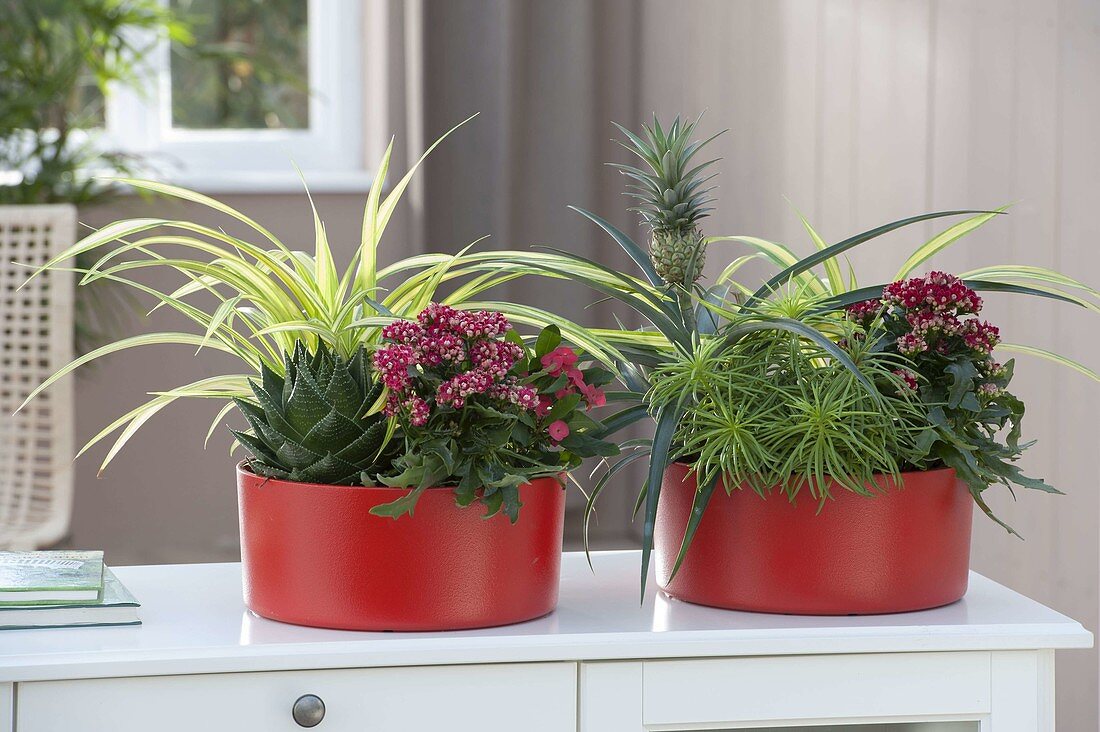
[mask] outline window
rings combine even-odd
[[[192,21],[195,44],[187,47],[162,43],[150,63],[148,88],[139,92],[121,88],[107,99],[106,112],[108,144],[145,156],[163,177],[181,185],[209,191],[252,191],[297,190],[302,186],[293,166],[301,168],[313,189],[356,189],[370,183],[363,165],[362,96],[363,17],[357,0],[164,0]]]

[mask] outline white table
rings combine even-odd
[[[839,618],[782,616],[721,611],[673,601],[651,588],[639,605],[637,552],[596,553],[593,574],[580,553],[565,555],[560,608],[545,618],[504,628],[446,633],[361,633],[296,627],[254,617],[242,605],[238,564],[130,567],[116,572],[142,603],[142,627],[0,632],[0,732],[215,732],[295,732],[291,708],[302,695],[317,695],[326,705],[321,732],[394,732],[429,730],[500,732],[615,732],[794,728],[825,724],[867,732],[1053,732],[1054,649],[1090,648],[1093,637],[1078,623],[975,573],[965,600],[945,608],[903,615]]]

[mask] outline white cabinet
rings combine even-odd
[[[637,552],[596,554],[592,573],[582,554],[564,557],[560,607],[547,617],[510,627],[445,633],[361,633],[297,627],[257,618],[241,606],[240,566],[228,564],[122,568],[116,572],[142,603],[140,627],[0,632],[0,732],[298,732],[292,709],[298,698],[313,694],[325,705],[318,732],[698,732],[1054,732],[1054,650],[1090,647],[1093,637],[1076,622],[975,574],[962,602],[935,610],[892,616],[811,618],[730,612],[676,602],[651,589],[640,605],[637,594]]]
[[[990,655],[986,653],[927,654],[892,654],[660,661],[643,663],[643,721],[646,725],[703,724],[720,728],[737,723],[789,723],[793,721],[896,717],[905,718],[935,715],[978,716],[990,712]]]
[[[482,732],[515,732],[517,719],[525,720],[522,728],[530,732],[569,732],[576,729],[576,665],[571,663],[457,666],[223,674],[36,682],[19,684],[16,728],[21,732],[247,732],[294,732],[302,729],[292,716],[293,703],[304,695],[314,695],[324,702],[324,714],[316,728],[320,732],[418,732],[430,730],[478,730]]]
[[[1050,652],[956,652],[801,656],[590,663],[581,666],[580,732],[638,732],[662,730],[749,730],[765,732],[1054,732],[1053,679]]]

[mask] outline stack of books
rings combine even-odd
[[[104,563],[102,551],[68,551],[14,552],[0,551],[0,630],[17,629],[135,625],[141,624],[137,612],[140,605]]]

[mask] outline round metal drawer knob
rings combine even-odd
[[[306,694],[296,700],[292,708],[292,715],[295,722],[304,729],[314,727],[321,723],[325,714],[325,704],[321,698],[312,694]]]

